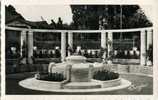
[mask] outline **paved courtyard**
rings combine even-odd
[[[89,95],[98,95],[98,94],[102,95],[106,94],[115,95],[152,95],[153,87],[153,79],[152,77],[148,77],[140,75],[132,74],[121,74],[121,77],[126,79],[132,82],[132,86],[131,86],[127,89],[116,91],[105,93],[106,92],[94,93],[86,93]],[[28,72],[24,73],[12,74],[7,75],[6,82],[6,94],[9,95],[13,95],[15,94],[20,95],[18,94],[25,95],[40,95],[44,94],[53,95],[59,94],[58,95],[68,94],[70,95],[73,93],[59,93],[47,92],[31,90],[24,88],[20,86],[19,86],[18,82],[29,77],[33,77],[34,73],[34,72]],[[82,94],[80,93],[81,94],[76,94],[78,95]]]

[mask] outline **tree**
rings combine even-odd
[[[147,18],[141,8],[137,5],[71,5],[71,7],[73,15],[73,19],[74,25],[75,25],[77,29],[99,29],[99,25],[101,24],[104,28],[105,29],[113,29],[128,28],[132,28],[145,27],[152,26],[152,24]]]
[[[24,19],[21,14],[20,15],[12,5],[7,5],[9,6],[5,6],[6,13],[5,14],[6,18],[6,22],[11,20],[15,18],[18,18],[24,20]]]
[[[16,10],[15,9],[12,5],[10,5],[6,8],[13,14],[17,14]]]
[[[63,20],[62,22],[61,17],[59,17],[58,20],[56,28],[59,29],[63,29]]]
[[[98,27],[98,18],[99,18],[97,14],[96,15],[97,11],[97,7],[94,6],[96,5],[87,6],[89,5],[71,5],[71,9],[73,14],[73,20],[74,24],[77,29],[97,29]]]
[[[128,24],[130,24],[131,28],[134,27],[138,27],[136,28],[143,27],[147,27],[152,26],[152,24],[147,18],[144,13],[141,9],[138,9],[132,16],[128,18],[129,20]]]
[[[56,28],[56,24],[52,18],[50,25],[50,28],[53,29],[55,29]]]

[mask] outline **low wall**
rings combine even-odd
[[[49,64],[51,62],[56,62],[57,63],[61,62],[61,58],[35,58],[35,59],[34,63],[37,64],[44,64],[42,63]]]
[[[18,73],[27,72],[34,72],[39,71],[44,72],[48,72],[48,64],[6,64],[6,74]]]
[[[140,64],[140,59],[113,59],[113,63],[122,64]]]
[[[146,74],[152,75],[153,73],[153,67],[152,66],[148,66],[134,65],[124,65],[118,64],[116,65],[115,63],[114,65],[110,65],[112,66],[112,70],[116,71],[120,73],[133,73]]]
[[[133,65],[128,66],[130,67],[130,73],[139,73],[152,75],[153,73],[153,67],[149,66],[142,66],[138,65],[140,66],[136,65],[131,66]]]
[[[145,66],[130,64],[126,65],[118,64],[113,64],[109,65],[105,64],[104,69],[108,69],[109,71],[109,69],[116,72],[126,73],[130,72],[128,73],[139,73],[152,75],[153,73],[153,67],[151,66]],[[30,64],[20,65],[16,63],[18,61],[15,61],[13,65],[13,63],[11,64],[7,64],[6,62],[6,72],[7,74],[14,73],[27,72],[42,71],[47,72],[48,70],[48,64]],[[104,68],[99,67],[101,68],[96,68],[96,70],[101,70]]]
[[[152,75],[153,73],[153,67],[152,66],[148,66],[134,65],[129,65],[115,64],[109,64],[111,65],[107,64],[104,64],[104,67],[97,67],[93,69],[93,72],[100,70],[105,70],[103,69],[114,71],[112,72],[125,73],[134,73],[147,74]]]

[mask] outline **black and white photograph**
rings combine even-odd
[[[0,71],[1,75],[0,79],[1,81],[0,94],[2,94],[2,100],[10,100],[15,97],[18,99],[22,98],[27,99],[28,96],[34,100],[36,96],[42,99],[42,95],[44,100],[48,97],[55,99],[59,97],[65,100],[72,96],[71,100],[74,98],[82,100],[88,100],[88,96],[93,100],[104,98],[111,100],[123,100],[127,98],[130,100],[140,100],[138,99],[132,99],[140,96],[146,100],[155,100],[157,84],[158,80],[156,76],[158,69],[156,65],[156,46],[157,42],[155,40],[157,31],[156,26],[155,5],[151,3],[112,3],[90,2],[86,3],[79,1],[77,2],[73,1],[62,3],[60,1],[48,3],[49,0],[41,2],[32,2],[23,0],[23,2],[13,2],[17,0],[6,0],[6,2],[3,1],[1,9],[4,12],[2,13],[1,37],[1,65]],[[126,95],[126,98],[120,98]],[[147,99],[148,96],[152,99]]]
[[[91,5],[85,5],[87,4],[79,5],[75,4],[69,5],[19,5],[5,4],[5,54],[6,92],[7,95],[37,95],[46,94],[53,95],[64,94],[103,95],[153,95],[153,33],[152,10],[152,6],[148,5],[143,6],[137,5]]]

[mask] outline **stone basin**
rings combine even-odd
[[[72,55],[74,56],[70,56],[66,58],[66,62],[71,64],[82,63],[86,63],[87,58],[82,56],[76,55]]]
[[[122,89],[129,87],[131,84],[132,83],[127,80],[125,80],[121,78],[109,80],[102,81],[93,79],[93,76],[94,72],[99,71],[106,70],[110,70],[109,66],[105,64],[101,63],[90,63],[86,62],[86,58],[82,56],[75,56],[77,55],[73,56],[67,57],[65,62],[60,63],[56,64],[54,63],[50,63],[48,67],[48,73],[63,73],[63,74],[66,78],[66,80],[61,81],[63,82],[47,81],[43,80],[39,80],[35,78],[26,79],[26,80],[20,82],[19,84],[24,87],[36,90],[48,91],[57,92],[65,92],[65,93],[69,92],[73,93],[78,92],[76,93],[92,92],[93,89],[93,92],[102,91],[110,91]]]
[[[102,69],[110,70],[109,68],[104,65],[106,64],[100,63],[90,63],[86,62],[86,60],[87,58],[82,56],[76,55],[71,56],[67,57],[65,62],[56,64],[52,63],[49,64],[49,68],[48,68],[50,73],[54,73],[58,72],[59,73],[63,73],[66,78],[67,74],[67,71],[68,67],[67,69],[68,65],[70,67],[71,65],[70,74],[69,72],[70,76],[69,74],[70,78],[70,82],[90,82],[92,77],[93,73],[94,72],[98,70],[104,70]]]

